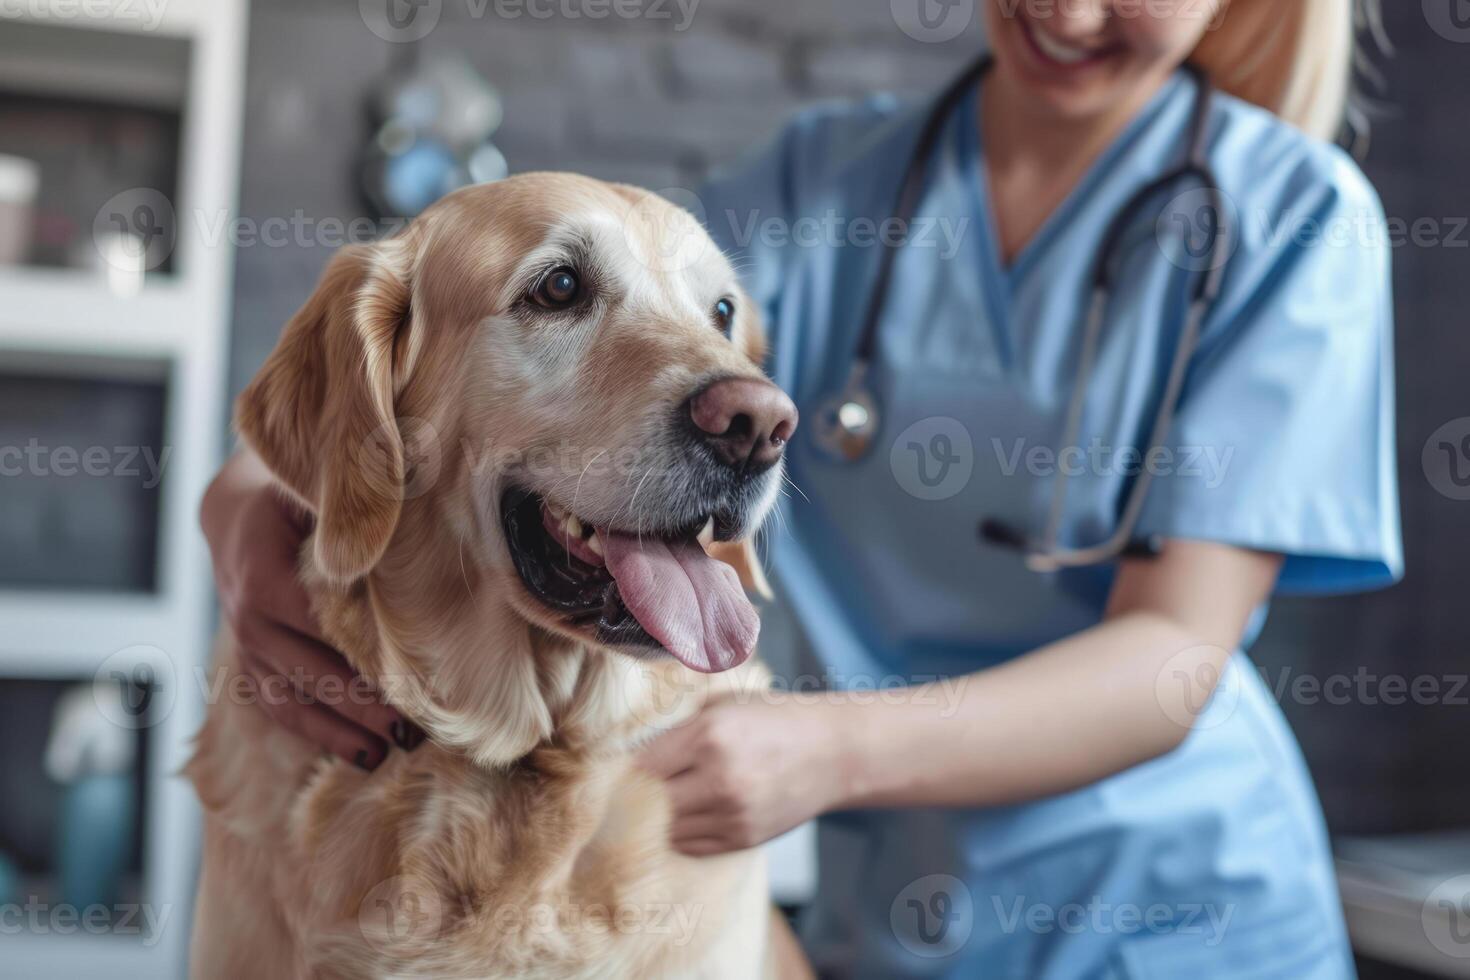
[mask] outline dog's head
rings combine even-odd
[[[664,650],[700,672],[727,669],[750,656],[759,622],[741,586],[763,587],[749,541],[778,494],[783,447],[797,423],[794,405],[762,374],[763,340],[757,310],[739,288],[732,267],[690,215],[650,193],[569,175],[531,174],[455,192],[390,241],[342,250],[238,404],[237,427],[278,478],[316,517],[310,560],[316,574],[340,586],[357,582],[385,563],[451,545],[432,561],[464,564],[528,625],[641,657]]]

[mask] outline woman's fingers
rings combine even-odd
[[[667,780],[689,769],[694,761],[692,749],[694,736],[692,724],[685,724],[659,736],[641,750],[638,757],[639,766],[659,778]]]
[[[736,830],[735,822],[728,813],[708,811],[700,813],[676,815],[671,826],[671,840],[676,842],[704,838],[730,838]]]
[[[270,718],[285,729],[364,770],[371,771],[381,764],[387,753],[386,740],[321,705],[303,701],[285,677],[257,657],[242,651],[241,663],[246,672],[256,680],[258,693],[257,702]]]
[[[706,857],[725,853],[742,848],[735,844],[722,838],[714,837],[688,839],[673,839],[672,845],[676,851],[690,857]]]
[[[243,607],[276,621],[299,633],[319,641],[323,639],[320,626],[311,608],[309,594],[299,579],[296,568],[296,554],[300,542],[288,539],[278,552],[271,553],[267,562],[266,555],[257,556],[258,565],[252,567],[254,573],[245,576],[240,589],[240,602]]]
[[[356,762],[359,749],[368,749],[368,758],[382,758],[379,744],[386,738],[409,750],[423,741],[423,733],[406,721],[323,640],[307,593],[298,576],[299,552],[310,529],[310,516],[281,495],[261,460],[248,450],[235,454],[206,489],[199,519],[209,544],[222,606],[247,661],[245,670],[255,678],[262,702],[294,732]],[[372,734],[373,745],[364,745],[362,736]]]
[[[676,819],[692,814],[717,811],[719,807],[711,788],[710,780],[704,779],[698,769],[691,769],[665,781],[664,787],[670,803],[671,810]]]
[[[294,689],[305,699],[344,716],[358,725],[384,737],[395,738],[395,727],[403,721],[402,717],[367,680],[358,675],[335,650],[300,634],[276,624],[269,624],[266,628],[270,635],[267,645],[255,651],[260,660],[274,666],[289,678]]]
[[[314,705],[380,737],[391,740],[405,750],[411,750],[423,741],[423,732],[402,717],[369,682],[356,673],[335,650],[276,623],[257,619],[240,639],[242,647],[254,660],[262,675],[256,679],[277,700],[287,697],[303,705]]]
[[[725,800],[718,790],[714,779],[702,775],[697,769],[665,782],[671,806],[670,840],[675,849],[685,853],[717,853],[747,847],[753,843],[741,809]]]

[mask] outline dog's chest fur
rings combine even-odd
[[[764,863],[758,850],[694,861],[667,847],[668,807],[661,783],[631,766],[630,741],[553,738],[510,767],[490,769],[473,764],[465,754],[427,743],[412,753],[396,752],[372,775],[319,755],[302,741],[277,730],[256,705],[226,701],[213,707],[188,770],[208,811],[194,969],[198,976],[271,976],[578,977],[755,977],[763,971],[767,899]],[[689,686],[680,680],[680,689],[618,694],[633,711],[628,724],[669,723],[697,708],[703,697],[680,703]],[[764,668],[755,663],[698,683],[700,695],[725,695],[735,686],[764,683]],[[233,652],[226,648],[221,662],[234,674]]]

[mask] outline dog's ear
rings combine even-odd
[[[316,516],[314,555],[319,571],[332,581],[347,582],[366,574],[381,557],[399,520],[405,476],[405,451],[394,413],[394,399],[406,381],[417,346],[410,321],[412,249],[404,238],[373,245],[344,247],[330,262],[312,296],[287,325],[274,351],[236,403],[236,428],[282,484]]]
[[[711,556],[728,564],[736,570],[744,588],[768,600],[774,596],[766,577],[753,538],[737,542],[712,542],[707,550]]]

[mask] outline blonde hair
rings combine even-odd
[[[1203,68],[1220,89],[1265,108],[1309,134],[1327,140],[1337,140],[1349,115],[1349,101],[1355,64],[1355,40],[1360,23],[1381,37],[1376,14],[1376,0],[1366,0],[1357,8],[1352,0],[1231,0],[1192,53],[1191,60]]]

